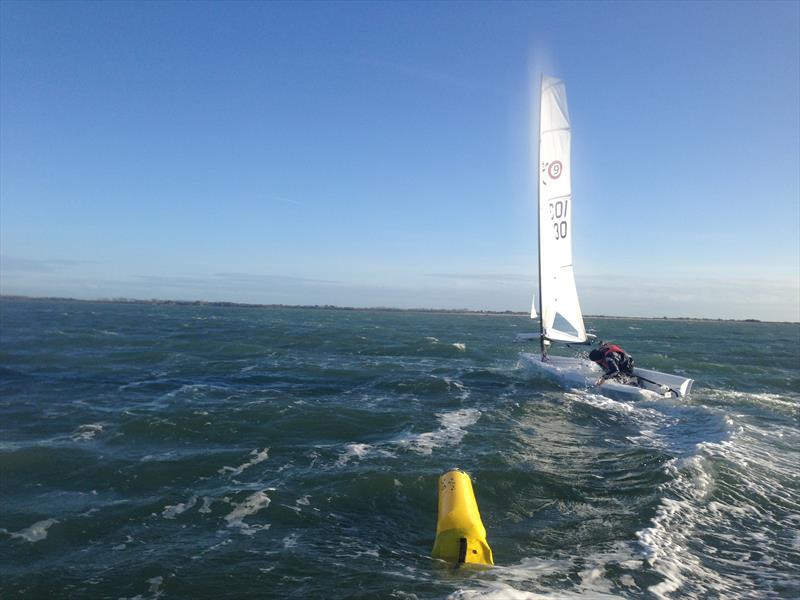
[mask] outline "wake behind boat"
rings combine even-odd
[[[540,339],[540,354],[521,352],[520,359],[523,365],[565,387],[593,387],[603,394],[632,398],[683,397],[689,394],[693,380],[679,376],[634,367],[630,377],[601,381],[603,372],[598,365],[584,357],[551,356],[548,352],[552,343],[579,344],[591,344],[594,337],[586,333],[574,277],[571,236],[572,228],[571,162],[570,157],[571,133],[564,83],[558,79],[542,76],[540,88],[538,189],[539,286],[540,334],[523,334],[517,337],[518,341]],[[535,300],[531,309],[531,318],[537,318]]]

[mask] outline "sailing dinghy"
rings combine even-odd
[[[600,387],[596,383],[604,371],[588,358],[556,356],[547,354],[552,343],[573,344],[591,344],[594,337],[586,333],[574,276],[572,257],[572,209],[570,153],[571,135],[564,82],[558,79],[542,76],[540,87],[538,195],[539,251],[539,334],[522,334],[517,336],[518,341],[540,339],[540,354],[520,352],[520,360],[523,365],[567,388],[583,387],[593,389],[604,395],[627,398],[683,397],[689,394],[693,380],[679,376],[634,367],[636,379],[627,384],[617,380],[606,380]],[[537,318],[535,299],[531,309],[531,318]]]

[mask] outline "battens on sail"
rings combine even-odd
[[[570,127],[564,82],[544,76],[541,85],[538,182],[539,188],[539,215],[540,309],[544,336],[550,340],[568,342],[584,342],[587,338],[575,283],[572,261],[572,215],[570,144],[571,140]]]

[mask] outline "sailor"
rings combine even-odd
[[[605,380],[612,379],[616,379],[622,383],[629,383],[630,379],[634,377],[633,371],[634,365],[633,358],[620,347],[612,343],[604,343],[597,349],[592,350],[589,354],[589,359],[596,363],[603,369],[604,373],[595,384],[600,386]]]

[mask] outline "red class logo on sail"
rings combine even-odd
[[[556,160],[551,163],[548,168],[548,174],[551,179],[555,179],[559,178],[562,173],[562,165],[561,161]]]

